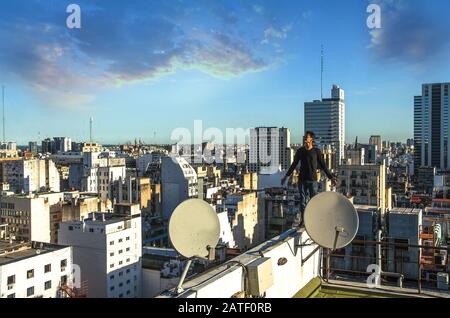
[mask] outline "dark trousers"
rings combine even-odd
[[[304,182],[301,182],[298,184],[300,196],[300,209],[301,221],[303,224],[304,220],[304,215],[305,209],[308,203],[318,192],[318,182],[314,181],[308,181]]]

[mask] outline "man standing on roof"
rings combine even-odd
[[[307,203],[318,193],[319,170],[322,170],[331,181],[333,187],[336,186],[337,181],[326,166],[322,153],[318,148],[314,147],[314,142],[315,134],[309,130],[304,138],[305,145],[296,151],[293,163],[283,178],[281,182],[283,186],[294,171],[300,162],[300,167],[298,184],[300,195],[300,208],[301,222],[300,226],[304,226],[304,213]]]

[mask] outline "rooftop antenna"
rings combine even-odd
[[[93,140],[92,133],[93,128],[93,124],[94,118],[92,117],[90,117],[90,141],[92,144]]]
[[[2,85],[2,93],[3,109],[3,115],[2,119],[3,123],[3,142],[6,142],[5,123],[5,87],[6,86]]]
[[[324,47],[325,46],[321,45],[321,100],[323,100],[323,81],[324,65]]]
[[[178,285],[175,291],[178,295],[185,291],[182,286],[194,258],[214,260],[215,256],[215,248],[219,242],[220,234],[220,223],[217,214],[211,206],[206,202],[200,199],[190,199],[180,204],[174,211],[169,221],[169,235],[170,241],[176,251],[181,255],[188,259],[182,274]]]

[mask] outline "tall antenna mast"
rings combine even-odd
[[[94,118],[92,117],[90,117],[90,141],[92,144],[93,140],[92,133],[93,128],[93,124]]]
[[[323,81],[324,65],[324,48],[322,44],[321,49],[321,101],[323,98]]]
[[[2,119],[3,123],[3,142],[6,142],[6,135],[5,130],[6,132],[5,125],[5,87],[6,86],[2,85],[2,93],[3,109],[3,115]]]

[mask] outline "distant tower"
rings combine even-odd
[[[450,81],[443,83],[426,83],[422,85],[422,94],[414,97],[414,140],[415,144],[414,149],[414,166],[415,174],[417,175],[420,167],[435,167],[439,170],[446,171],[450,169],[450,149],[449,126],[450,120],[449,113],[450,105],[448,100],[450,87]]]
[[[305,131],[313,131],[316,136],[315,143],[320,148],[324,148],[328,145],[331,145],[333,150],[336,151],[336,160],[334,166],[336,167],[341,164],[341,160],[344,159],[345,131],[345,91],[336,85],[333,85],[331,93],[331,98],[325,98],[319,101],[307,102],[305,103],[304,112],[304,123]]]
[[[92,136],[93,130],[93,124],[94,118],[92,117],[90,117],[90,141],[92,144],[93,140],[93,134]]]
[[[3,115],[2,119],[3,123],[3,142],[6,142],[6,138],[5,119],[5,86],[2,86],[2,97],[3,111]]]
[[[321,49],[321,101],[323,98],[323,81],[324,65],[324,48],[322,44]]]

